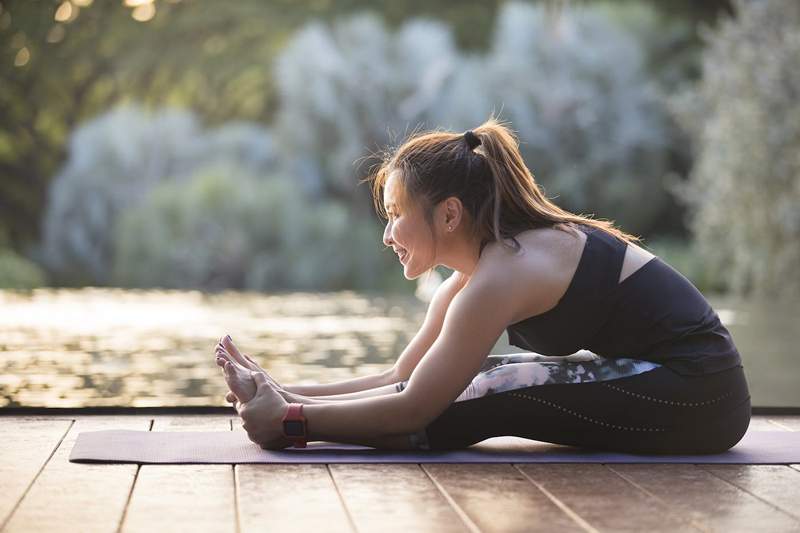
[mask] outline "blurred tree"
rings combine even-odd
[[[19,249],[38,238],[48,182],[66,156],[66,137],[80,123],[120,102],[133,101],[147,105],[178,105],[191,108],[210,123],[240,119],[269,122],[277,104],[269,64],[290,34],[302,23],[313,17],[330,17],[373,5],[366,1],[297,3],[286,0],[240,0],[223,3],[210,0],[160,0],[152,3],[151,18],[139,22],[132,17],[134,10],[115,0],[48,0],[33,2],[26,0],[1,0],[0,5],[0,175],[0,226],[7,228],[11,243]],[[423,7],[433,15],[455,13],[458,1],[441,2],[434,5],[418,0],[395,2],[387,9],[398,16]],[[469,14],[490,21],[496,1],[459,11],[461,19]],[[470,33],[471,41],[481,33],[479,29]],[[491,23],[480,24],[487,32]]]
[[[695,142],[697,160],[688,185],[681,191],[694,212],[692,227],[697,239],[698,249],[711,265],[711,270],[738,292],[765,293],[771,295],[800,295],[800,156],[800,8],[800,3],[793,0],[768,0],[757,2],[738,0],[735,4],[737,18],[727,20],[715,31],[706,33],[709,45],[703,56],[703,77],[699,85],[675,100],[676,110],[689,129]]]
[[[158,109],[148,112],[134,105],[117,108],[85,123],[74,131],[70,138],[69,158],[53,182],[44,219],[44,229],[41,249],[35,253],[52,274],[56,282],[71,285],[109,283],[117,249],[114,241],[117,222],[125,210],[134,208],[146,200],[154,188],[167,181],[184,182],[200,169],[228,165],[254,175],[273,173],[278,162],[272,137],[266,129],[249,123],[229,122],[215,129],[204,129],[193,113],[171,109]],[[222,196],[217,200],[224,204],[226,198]]]
[[[372,161],[369,150],[401,140],[411,129],[441,127],[458,131],[477,126],[496,110],[520,132],[523,155],[549,193],[559,196],[557,202],[569,209],[615,219],[630,232],[647,233],[669,215],[670,197],[663,180],[669,171],[668,152],[676,137],[656,87],[645,75],[642,50],[635,38],[601,9],[595,6],[560,12],[521,3],[507,3],[501,10],[488,54],[466,54],[458,49],[447,25],[416,19],[391,32],[376,15],[359,15],[327,25],[312,22],[297,32],[278,56],[275,74],[281,99],[274,132],[290,162],[290,174],[301,177],[311,192],[323,197],[349,198],[354,209],[370,208],[354,185],[360,173],[366,173]],[[367,163],[355,168],[353,161]]]
[[[286,0],[240,0],[224,3],[211,0],[155,0],[152,8],[127,8],[121,0],[0,0],[0,210],[0,227],[6,227],[11,244],[19,250],[40,237],[40,216],[44,207],[48,182],[66,157],[66,139],[73,127],[120,102],[135,101],[151,106],[178,105],[191,108],[212,123],[236,118],[270,123],[278,103],[269,64],[292,33],[311,18],[330,19],[369,8],[382,14],[392,27],[400,27],[408,17],[428,16],[451,25],[456,46],[464,50],[483,51],[488,46],[496,13],[503,1],[466,2],[455,0],[399,0],[378,5],[368,0],[319,1],[303,4]],[[726,0],[664,2],[647,0],[669,20],[687,20],[691,29],[700,21],[711,20],[730,3]],[[662,72],[682,47],[694,53],[694,31],[654,49],[654,72]],[[566,6],[600,3],[595,1],[550,2]],[[629,0],[621,5],[635,5],[639,1]]]

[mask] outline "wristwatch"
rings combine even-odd
[[[294,447],[299,448],[305,448],[307,443],[307,424],[306,419],[303,414],[303,404],[299,403],[289,403],[287,411],[282,420],[284,436],[291,441]]]

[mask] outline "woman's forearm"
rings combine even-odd
[[[381,388],[394,383],[396,381],[393,368],[390,368],[379,374],[367,376],[326,384],[296,385],[289,385],[281,387],[287,392],[306,397],[320,397],[337,395],[342,395]]]
[[[283,394],[284,398],[290,402],[308,404],[350,400],[393,394],[401,392],[404,387],[397,383],[393,383],[371,389],[350,393],[322,396],[317,396],[311,397],[291,392]]]
[[[409,448],[408,435],[420,430],[417,424],[415,413],[410,407],[408,399],[401,393],[365,398],[339,402],[324,401],[304,406],[304,414],[307,420],[309,442],[318,440],[357,444],[369,446],[403,449]]]

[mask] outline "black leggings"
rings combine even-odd
[[[454,402],[415,438],[419,448],[435,450],[462,448],[491,437],[509,435],[546,442],[619,452],[646,454],[702,454],[723,452],[736,444],[747,430],[751,414],[750,397],[742,366],[713,374],[700,376],[684,376],[662,366],[635,375],[602,381],[544,384],[489,393],[479,397]]]

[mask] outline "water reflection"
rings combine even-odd
[[[413,297],[362,295],[350,292],[322,294],[301,293],[277,295],[229,292],[214,294],[180,291],[150,291],[90,288],[78,290],[37,290],[27,293],[0,290],[0,405],[65,407],[124,405],[139,406],[222,405],[225,386],[213,361],[213,348],[221,334],[229,333],[246,352],[267,367],[278,381],[285,383],[323,382],[362,376],[381,371],[392,363],[420,326],[425,306]]]
[[[151,291],[91,288],[75,290],[0,291],[0,406],[80,407],[85,406],[167,406],[222,405],[225,387],[211,354],[219,336],[228,332],[247,353],[261,362],[280,383],[328,382],[376,373],[391,365],[417,331],[424,317],[425,305],[414,297],[365,295],[349,292],[319,294],[301,293],[273,295],[233,292],[211,294],[189,291]],[[800,405],[800,360],[794,350],[800,341],[800,306],[794,302],[744,302],[728,298],[712,298],[712,304],[731,332],[743,357],[754,405]],[[503,334],[492,353],[518,352]]]

